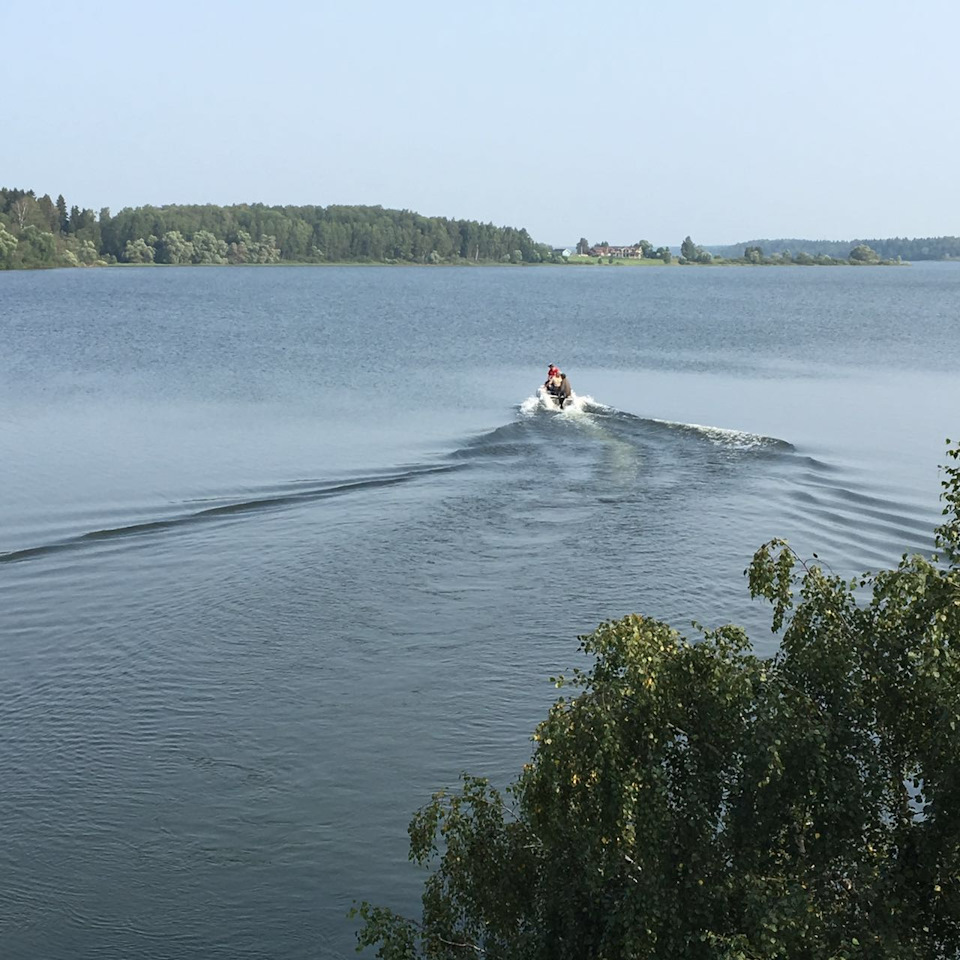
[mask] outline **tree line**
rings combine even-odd
[[[525,229],[467,220],[423,216],[411,211],[369,206],[168,205],[125,208],[113,215],[107,206],[98,211],[67,205],[64,197],[36,196],[33,190],[0,188],[0,269],[128,263],[202,264],[362,262],[399,263],[446,263],[461,262],[536,263],[556,259],[550,246],[535,242]]]
[[[882,239],[858,239],[847,241],[792,239],[758,239],[739,244],[723,246],[709,246],[709,250],[713,255],[728,258],[740,258],[745,248],[758,247],[772,255],[788,251],[794,256],[800,254],[841,259],[849,257],[851,250],[861,245],[871,248],[881,260],[895,260],[899,257],[906,261],[960,259],[960,237],[952,236],[913,238],[898,237]]]
[[[98,210],[69,206],[61,193],[54,201],[48,193],[38,197],[33,190],[0,188],[0,269],[133,263],[204,264],[362,262],[389,263],[522,263],[563,262],[563,256],[549,246],[533,240],[525,229],[467,220],[423,216],[412,211],[370,206],[175,205],[128,207],[113,215],[107,206]],[[845,262],[874,263],[907,260],[960,258],[960,237],[882,239],[862,241],[757,240],[743,245],[704,248],[687,237],[681,246],[680,263],[708,263],[717,258],[748,263],[831,264]],[[642,240],[628,248],[613,248],[606,242],[594,247],[581,237],[576,252],[612,259],[617,255],[672,262],[671,248]]]
[[[846,264],[851,265],[892,265],[902,262],[902,257],[884,258],[875,249],[864,243],[858,243],[851,249],[845,250],[842,256],[833,256],[823,253],[812,254],[803,250],[795,252],[785,249],[768,254],[759,244],[747,245],[739,256],[724,257],[713,253],[696,243],[687,235],[681,246],[680,264],[696,263],[705,264],[715,262],[763,265],[818,265],[825,266]]]
[[[680,265],[721,263],[730,264],[785,265],[895,264],[901,262],[901,257],[887,258],[865,243],[858,243],[851,250],[844,247],[842,256],[833,256],[823,253],[811,254],[803,250],[793,252],[787,249],[767,253],[759,244],[748,245],[742,249],[735,247],[725,248],[727,255],[721,255],[697,244],[689,235],[681,242],[678,261]],[[595,259],[597,264],[612,263],[623,260],[660,260],[667,264],[673,263],[673,251],[666,246],[656,248],[648,240],[640,240],[633,244],[625,246],[610,245],[607,241],[592,245],[582,236],[575,247],[577,257]]]

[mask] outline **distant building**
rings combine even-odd
[[[622,259],[638,259],[642,258],[642,248],[638,245],[623,246],[601,245],[590,247],[588,255],[594,257],[611,257]]]
[[[553,255],[560,256],[565,259],[573,255],[574,251],[573,248],[564,247],[566,248],[552,248]]]

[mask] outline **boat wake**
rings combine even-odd
[[[518,409],[522,417],[530,417],[545,413],[567,417],[581,417],[586,414],[597,422],[616,421],[652,432],[659,430],[676,435],[682,434],[709,442],[717,446],[744,450],[755,449],[774,449],[782,451],[794,451],[793,445],[785,440],[731,428],[642,417],[622,411],[604,404],[587,395],[575,395],[560,408],[556,399],[540,387],[535,395],[528,397],[519,404]]]
[[[561,409],[534,395],[519,403],[516,418],[466,440],[436,459],[356,474],[289,480],[206,499],[147,504],[139,516],[119,515],[111,522],[77,528],[78,516],[68,525],[74,527],[45,542],[22,542],[0,554],[0,566],[68,552],[92,550],[112,544],[147,547],[157,537],[193,529],[195,525],[224,523],[280,511],[346,502],[344,497],[377,497],[403,484],[437,484],[456,470],[471,475],[434,488],[445,496],[494,489],[520,502],[542,488],[545,475],[552,480],[550,504],[557,506],[556,489],[576,492],[577,503],[619,504],[639,498],[689,497],[695,489],[710,497],[731,486],[775,476],[788,520],[795,510],[798,529],[824,524],[823,536],[844,537],[849,527],[862,539],[866,522],[878,525],[878,553],[892,532],[898,543],[922,544],[925,524],[909,508],[864,497],[854,478],[836,476],[836,468],[799,452],[786,440],[730,428],[638,416],[601,403],[589,395],[578,395]],[[844,539],[836,552],[849,551]]]
[[[188,509],[196,501],[184,501],[182,505],[187,509],[170,516],[95,530],[51,542],[0,553],[0,564],[18,562],[108,541],[141,537],[205,522],[224,519],[271,509],[281,509],[305,503],[325,500],[398,485],[432,475],[448,473],[459,468],[456,463],[420,466],[334,481],[308,480],[291,481],[283,485],[262,490],[259,495],[236,498],[222,497],[204,501],[213,505],[200,508]]]

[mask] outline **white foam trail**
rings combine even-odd
[[[586,412],[591,408],[604,408],[595,403],[591,397],[574,394],[564,404],[563,409],[559,408],[557,401],[543,387],[539,387],[536,394],[525,399],[520,405],[520,412],[526,415],[530,415],[542,410],[566,415]]]
[[[589,396],[573,394],[570,399],[565,402],[561,413],[565,414],[571,414],[582,413],[587,412],[593,400]]]
[[[532,415],[540,408],[541,402],[539,396],[534,395],[525,399],[520,405],[520,412],[526,415]]]
[[[746,449],[767,445],[773,442],[777,443],[782,442],[771,438],[739,430],[692,423],[684,423],[654,418],[648,418],[652,422],[675,428],[679,428],[695,432],[719,444]]]
[[[784,442],[777,439],[735,429],[675,421],[657,418],[642,418],[638,419],[664,426],[697,434],[719,445],[740,449],[750,449]],[[610,407],[594,400],[592,396],[574,394],[564,405],[563,410],[559,409],[556,401],[543,387],[539,387],[536,394],[525,399],[520,405],[520,412],[525,415],[532,415],[542,411],[546,411],[564,416],[572,416],[594,412],[614,412],[615,408]]]

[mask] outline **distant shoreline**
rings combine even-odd
[[[882,265],[919,260],[960,259],[960,237],[899,238],[847,241],[768,239],[706,249],[687,236],[679,247],[655,246],[646,239],[629,245],[591,244],[583,237],[567,248],[534,241],[526,229],[470,220],[423,216],[413,211],[370,206],[269,206],[262,204],[197,204],[127,207],[114,214],[106,206],[99,211],[69,205],[63,196],[38,195],[32,190],[0,187],[0,271],[123,264],[208,265],[334,265],[423,265],[444,266],[617,264],[630,266],[699,265],[839,265],[843,264]]]
[[[658,260],[615,259],[612,263],[606,258],[599,264],[596,258],[584,258],[580,260],[563,263],[552,262],[511,264],[492,261],[475,261],[443,262],[435,264],[404,261],[390,263],[381,261],[281,261],[270,263],[239,263],[235,264],[185,263],[178,264],[156,263],[111,263],[103,262],[75,265],[52,264],[6,269],[0,269],[0,274],[11,273],[85,269],[159,269],[176,268],[221,269],[225,268],[266,269],[287,267],[304,268],[376,268],[431,269],[483,269],[487,268],[552,269],[601,267],[700,268],[801,268],[811,266],[866,267],[882,266],[886,267],[913,266],[913,261],[881,261],[864,263],[846,260],[837,260],[830,264],[806,264],[793,262],[763,263],[717,258],[708,263],[685,262],[675,259],[669,263]],[[943,263],[960,261],[951,258],[932,262]]]

